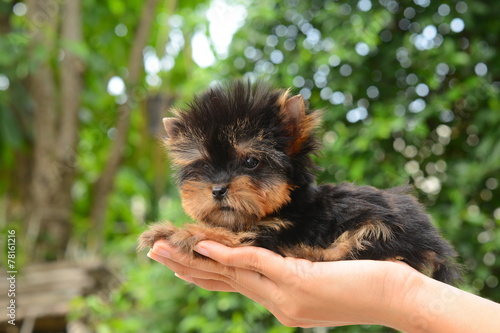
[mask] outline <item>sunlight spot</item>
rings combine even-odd
[[[498,186],[498,180],[494,178],[490,178],[486,180],[485,184],[487,188],[491,190],[495,190]]]
[[[339,65],[341,61],[340,57],[339,56],[334,54],[329,57],[329,65],[333,67],[335,67]]]
[[[449,70],[449,66],[445,63],[439,63],[436,67],[436,73],[443,76],[448,74]]]
[[[379,89],[375,86],[371,86],[367,88],[367,96],[372,99],[375,99],[379,97]]]
[[[476,65],[474,69],[477,76],[483,76],[487,74],[488,70],[487,65],[481,62],[477,64]]]
[[[429,91],[429,87],[426,84],[422,83],[421,83],[417,85],[415,89],[416,93],[421,97],[424,97],[428,95],[430,90]]]
[[[309,88],[305,87],[300,90],[299,94],[301,94],[304,99],[307,100],[311,97],[311,90]]]
[[[283,53],[279,50],[273,50],[270,55],[270,59],[272,62],[276,64],[280,64],[284,59],[284,57]]]
[[[162,81],[160,77],[156,74],[152,73],[153,74],[147,74],[146,77],[146,82],[147,82],[149,86],[155,87],[159,87],[161,85]]]
[[[465,26],[465,25],[464,21],[460,18],[455,18],[451,21],[450,26],[451,30],[456,33],[458,33],[464,30]]]
[[[333,93],[332,89],[330,87],[326,87],[321,90],[320,95],[321,99],[325,100],[329,100]]]
[[[368,112],[366,108],[362,107],[358,107],[347,112],[346,117],[349,122],[354,123],[358,121],[366,119],[368,115]]]
[[[430,194],[437,194],[440,192],[441,188],[441,183],[439,179],[437,177],[433,176],[429,176],[421,180],[421,181],[417,186],[424,192]]]
[[[420,166],[418,162],[414,160],[411,160],[407,162],[404,167],[407,173],[411,175],[413,175],[417,174],[420,169]]]
[[[449,5],[445,4],[441,4],[438,8],[438,14],[444,17],[450,13],[450,9]]]
[[[2,74],[0,74],[0,90],[4,91],[8,89],[10,85],[10,81],[9,81],[8,77]]]
[[[495,219],[498,220],[500,220],[500,207],[498,208],[496,208],[493,214]]]
[[[484,255],[483,260],[484,264],[488,266],[492,266],[494,265],[496,261],[496,257],[494,253],[492,252],[488,252]]]
[[[468,8],[467,2],[461,1],[457,3],[455,9],[456,7],[457,12],[462,14],[466,12]]]
[[[341,92],[340,91],[337,91],[333,92],[329,100],[332,104],[337,105],[344,103],[345,99],[345,95]]]
[[[356,44],[355,49],[358,54],[362,56],[364,56],[368,55],[370,51],[369,47],[366,43],[362,42],[360,42]]]
[[[426,103],[424,99],[418,98],[410,103],[408,107],[409,111],[413,113],[418,113],[424,110],[426,106]]]
[[[233,36],[240,27],[242,26],[247,15],[247,11],[244,5],[233,4],[229,1],[219,0],[213,0],[206,14],[209,24],[209,28],[210,38],[213,43],[215,51],[219,56],[226,57],[228,50],[230,44]]]
[[[127,35],[128,31],[127,27],[122,23],[119,23],[115,28],[115,34],[119,37],[123,37]]]
[[[27,6],[23,3],[21,2],[17,2],[12,8],[13,12],[16,16],[24,16],[27,12]]]
[[[342,76],[346,77],[352,74],[352,67],[350,65],[346,64],[345,64],[340,67],[339,71]]]
[[[372,4],[370,0],[360,0],[357,5],[358,9],[365,12],[369,11],[372,7]]]
[[[430,0],[414,0],[414,3],[422,7],[428,7],[430,4]]]
[[[422,34],[424,37],[425,38],[430,40],[437,36],[437,28],[433,25],[428,25],[423,29]]]
[[[113,76],[109,81],[107,86],[107,90],[110,95],[114,96],[118,96],[124,94],[125,90],[125,84],[123,80],[119,77],[117,76]]]
[[[442,124],[436,128],[436,130],[437,134],[441,137],[450,137],[452,133],[452,131],[450,127],[446,125]]]
[[[156,74],[160,72],[161,66],[160,60],[158,58],[154,50],[150,51],[152,52],[145,52],[144,58],[144,62],[145,70],[147,74]]]
[[[215,57],[210,47],[209,40],[203,31],[197,31],[194,35],[192,39],[192,56],[197,65],[203,68],[209,67],[215,63]]]

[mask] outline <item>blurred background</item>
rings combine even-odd
[[[15,229],[17,282],[16,326],[6,324],[7,316],[1,315],[0,331],[11,332],[355,332],[388,332],[388,328],[360,326],[331,329],[300,329],[283,327],[262,307],[236,294],[205,291],[185,284],[164,267],[135,252],[136,239],[149,223],[163,219],[181,223],[189,220],[182,211],[166,153],[160,142],[162,131],[161,120],[172,106],[183,106],[208,85],[236,78],[263,79],[303,95],[313,108],[324,108],[325,116],[321,131],[324,150],[316,159],[321,168],[317,182],[352,182],[384,188],[411,183],[446,238],[454,244],[467,271],[463,289],[499,302],[500,252],[500,39],[500,1],[375,0],[343,1],[326,0],[242,1],[76,0],[0,1],[0,222],[2,255],[0,308],[7,304],[7,233]]]

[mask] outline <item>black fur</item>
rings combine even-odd
[[[364,259],[381,260],[398,258],[418,270],[422,270],[424,265],[429,259],[424,255],[430,251],[436,254],[437,269],[433,273],[434,278],[449,283],[459,282],[461,275],[461,269],[455,261],[456,253],[450,245],[439,234],[422,207],[408,192],[412,187],[403,187],[381,190],[368,186],[357,186],[347,183],[336,185],[323,185],[297,189],[290,204],[286,205],[276,216],[293,222],[293,227],[277,231],[269,229],[259,235],[255,245],[266,248],[278,253],[280,248],[295,245],[301,243],[312,246],[327,247],[345,231],[356,229],[368,220],[379,220],[388,225],[395,235],[391,242],[371,242],[367,249],[353,253],[343,259]]]

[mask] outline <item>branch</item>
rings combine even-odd
[[[81,0],[66,1],[63,8],[63,17],[61,31],[61,36],[63,43],[64,58],[61,63],[61,118],[58,141],[59,143],[58,157],[61,162],[73,167],[73,162],[78,135],[78,112],[80,107],[81,99],[83,63],[79,57],[71,49],[82,42]]]
[[[10,32],[11,30],[10,19],[13,14],[13,8],[15,4],[13,0],[12,2],[8,3],[4,2],[0,4],[0,35],[4,35]]]

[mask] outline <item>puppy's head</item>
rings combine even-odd
[[[246,230],[259,223],[262,218],[276,212],[290,201],[292,191],[313,181],[311,170],[314,165],[309,155],[317,149],[318,142],[313,133],[320,120],[319,111],[307,112],[303,98],[299,95],[290,97],[288,91],[273,90],[263,83],[252,85],[238,81],[225,87],[219,86],[211,88],[199,96],[184,110],[174,110],[175,118],[164,118],[164,124],[167,134],[166,144],[175,167],[180,189],[183,207],[188,214],[198,221],[236,231]]]

